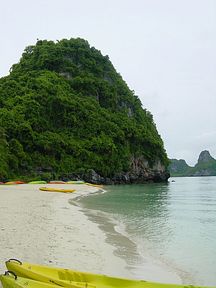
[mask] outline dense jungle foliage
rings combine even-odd
[[[0,179],[10,179],[27,175],[33,177],[39,175],[43,177],[56,178],[74,171],[93,169],[101,175],[111,177],[116,173],[129,170],[131,156],[144,156],[152,164],[158,159],[167,166],[168,162],[166,153],[150,112],[142,108],[140,100],[129,88],[114,68],[108,57],[103,55],[97,50],[89,45],[87,41],[79,38],[68,40],[64,39],[56,42],[44,40],[38,40],[35,46],[30,46],[26,48],[19,63],[12,66],[9,76],[0,79]]]

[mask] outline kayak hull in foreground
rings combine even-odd
[[[50,288],[57,287],[56,285],[52,284],[44,283],[20,277],[16,277],[9,275],[0,275],[0,279],[3,288],[22,288],[26,287],[33,288]]]
[[[17,276],[26,277],[35,280],[48,283],[54,283],[61,286],[66,287],[74,287],[73,284],[75,282],[84,283],[88,286],[81,286],[84,287],[90,287],[94,286],[98,288],[116,288],[120,287],[129,288],[183,288],[190,287],[193,285],[188,285],[166,284],[150,282],[145,281],[141,280],[133,280],[114,277],[110,277],[105,275],[95,274],[77,271],[67,269],[44,266],[27,263],[23,263],[12,260],[6,262],[7,269],[14,272]],[[193,286],[193,287],[197,288],[202,286]]]
[[[3,288],[23,288],[27,287],[32,288],[45,288],[60,287],[58,286],[65,287],[61,285],[60,285],[53,280],[50,280],[49,283],[33,280],[31,279],[18,276],[14,273],[12,274],[14,275],[9,275],[13,272],[10,271],[5,272],[5,275],[0,275],[0,280],[2,284]],[[96,286],[86,283],[80,282],[76,282],[70,281],[70,287],[73,288],[96,288]]]

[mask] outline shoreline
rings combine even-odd
[[[114,248],[114,255],[124,260],[127,270],[130,274],[130,278],[144,280],[152,282],[157,282],[171,284],[183,284],[183,279],[186,278],[191,280],[190,276],[185,277],[184,272],[176,268],[176,269],[165,263],[159,259],[155,258],[146,251],[144,255],[140,253],[140,250],[138,246],[129,236],[120,222],[112,217],[109,213],[99,210],[95,210],[89,209],[84,206],[80,205],[75,201],[71,201],[71,205],[79,205],[83,212],[88,218],[90,222],[96,223],[101,230],[105,233],[106,237],[105,241]],[[78,197],[77,202],[83,198],[79,198]],[[126,278],[129,278],[128,274]]]
[[[94,273],[98,273],[122,277],[129,277],[129,271],[126,270],[124,261],[113,254],[114,248],[105,242],[105,235],[96,224],[91,222],[80,210],[79,207],[72,206],[68,201],[82,195],[97,192],[99,188],[82,184],[67,184],[67,186],[58,184],[49,184],[49,187],[58,187],[70,189],[76,189],[76,193],[56,193],[40,191],[39,188],[46,185],[28,184],[23,184],[19,185],[0,185],[0,218],[2,224],[0,228],[0,274],[4,273],[6,268],[4,262],[11,258],[16,258],[24,262],[30,262],[45,265],[67,268]]]
[[[76,204],[76,200],[83,196],[98,192],[98,188],[81,184],[67,184],[67,186],[59,184],[48,184],[48,187],[54,187],[72,189],[76,189],[76,193],[56,193],[40,191],[38,187],[47,186],[44,184],[22,184],[20,185],[0,186],[0,216],[2,223],[0,230],[0,271],[1,275],[5,271],[4,262],[10,258],[16,258],[24,262],[29,262],[56,267],[70,268],[76,270],[109,275],[118,277],[143,279],[149,281],[181,284],[181,279],[176,275],[165,269],[156,263],[151,263],[151,259],[147,259],[140,271],[133,271],[123,255],[120,256],[115,245],[109,238],[106,232],[97,221],[92,221],[89,216],[83,208]],[[115,231],[121,241],[125,236],[121,232]],[[110,226],[109,229],[116,229]],[[141,278],[139,274],[144,275]]]

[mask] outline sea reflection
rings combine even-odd
[[[100,195],[87,197],[80,202],[88,209],[88,213],[92,215],[100,211],[100,226],[105,231],[107,226],[107,218],[113,229],[109,241],[118,247],[117,251],[122,252],[121,256],[128,251],[133,251],[133,254],[124,255],[138,262],[136,255],[150,255],[171,267],[182,273],[185,283],[192,281],[195,284],[215,285],[216,283],[216,216],[216,177],[195,177],[179,178],[171,179],[169,183],[161,184],[127,185],[111,186],[105,187],[108,192]],[[121,235],[127,236],[131,243],[124,240]],[[92,221],[99,221],[94,216]],[[116,229],[121,233],[115,234]],[[116,219],[113,223],[111,219]]]

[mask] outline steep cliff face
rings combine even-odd
[[[205,150],[201,152],[198,159],[198,163],[195,165],[201,165],[199,164],[207,163],[212,161],[216,161],[215,160],[210,154],[209,151]]]
[[[120,173],[113,178],[114,182],[119,184],[124,183],[134,183],[153,182],[166,182],[170,176],[169,172],[168,172],[166,167],[162,164],[160,160],[156,160],[151,167],[149,163],[144,157],[140,156],[141,157],[132,157],[130,163],[130,168],[128,172],[126,173]]]
[[[0,178],[8,178],[28,176],[50,179],[60,177],[90,177],[92,182],[95,177],[105,182],[120,183],[137,183],[149,181],[166,181],[168,176],[166,169],[168,161],[164,146],[150,112],[143,108],[139,99],[116,71],[108,57],[103,55],[86,41],[78,38],[68,40],[64,39],[58,42],[48,41],[38,41],[35,46],[30,46],[26,48],[19,63],[12,66],[10,75],[0,79],[0,123],[1,129],[0,134],[3,140],[0,144],[0,150],[2,154],[0,166]]]
[[[205,150],[200,153],[197,164],[195,166],[192,170],[191,172],[191,176],[215,176],[216,174],[216,160],[210,155],[209,151]]]

